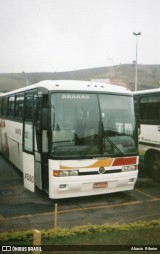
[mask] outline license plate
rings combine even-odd
[[[94,183],[93,188],[104,188],[108,187],[108,182],[101,182],[97,183]]]

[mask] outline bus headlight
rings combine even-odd
[[[78,175],[78,170],[54,170],[53,173],[54,176],[59,177],[76,176]]]
[[[69,171],[67,170],[61,171],[60,169],[60,176],[63,177],[69,176]]]
[[[122,168],[122,172],[133,171],[135,171],[137,169],[137,165],[129,165],[127,166],[123,166]]]
[[[69,170],[69,175],[72,176],[77,176],[78,174],[78,170],[71,170],[70,172]]]

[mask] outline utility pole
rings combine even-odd
[[[136,33],[134,32],[133,31],[133,35],[136,36],[136,55],[135,70],[135,91],[137,91],[137,82],[138,84],[137,79],[137,74],[138,60],[138,36],[142,35],[141,34],[141,32]]]

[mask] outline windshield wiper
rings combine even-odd
[[[116,149],[114,150],[117,150],[121,155],[125,155],[117,146],[109,137],[108,134],[112,134],[111,133],[115,135],[119,133],[119,132],[112,130],[103,130],[103,135],[107,140],[110,144],[110,145],[114,146],[112,147]]]
[[[112,129],[105,129],[105,131],[103,127],[103,123],[102,121],[100,133],[102,134],[96,136],[94,141],[92,145],[91,145],[86,149],[85,150],[80,156],[80,157],[84,157],[86,155],[97,145],[102,146],[102,155],[103,153],[103,141],[102,141],[104,138],[105,137],[110,144],[119,154],[124,156],[124,154],[117,146],[109,137],[110,136],[121,135],[121,133],[116,130]]]

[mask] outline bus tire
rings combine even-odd
[[[160,154],[159,152],[155,152],[152,158],[150,172],[151,177],[155,180],[158,181],[160,181]]]
[[[134,194],[133,190],[129,190],[131,191],[126,191],[124,192],[126,196],[131,197],[129,198],[133,198],[133,194]]]
[[[151,177],[151,173],[152,163],[154,156],[154,152],[156,151],[152,150],[148,150],[145,155],[144,160],[144,168],[143,172],[144,170],[144,175],[147,177]]]

